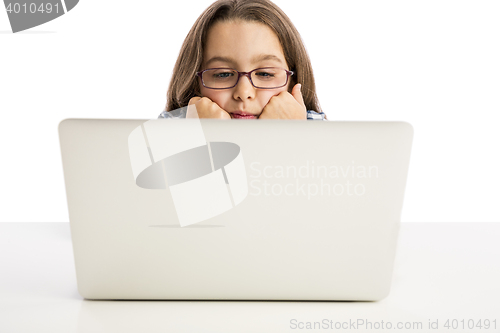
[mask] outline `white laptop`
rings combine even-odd
[[[58,124],[79,293],[86,299],[225,300],[328,300],[377,301],[389,295],[413,135],[413,127],[405,122],[357,122],[273,120],[157,119],[153,120],[67,119]]]

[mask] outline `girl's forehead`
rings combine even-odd
[[[211,27],[208,33],[204,51],[204,65],[209,66],[219,63],[227,63],[227,65],[237,65],[244,66],[267,62],[273,64],[285,66],[286,64],[284,55],[278,37],[271,28],[262,23],[237,20],[237,21],[218,22]]]

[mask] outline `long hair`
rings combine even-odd
[[[166,112],[186,106],[192,97],[201,96],[197,73],[201,68],[208,30],[217,22],[239,20],[258,22],[266,25],[272,29],[279,39],[289,69],[295,72],[290,81],[290,90],[297,82],[302,84],[301,90],[307,110],[321,111],[316,93],[314,77],[310,60],[300,35],[290,20],[282,10],[272,2],[268,0],[218,0],[206,9],[198,18],[189,32],[184,41],[174,68],[167,95]]]

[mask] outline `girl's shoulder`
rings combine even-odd
[[[325,113],[321,112],[323,111],[316,112],[318,111],[308,110],[307,111],[307,119],[310,120],[327,120],[325,117]]]
[[[187,106],[184,107],[170,111],[165,111],[161,112],[158,118],[186,118],[187,110]]]

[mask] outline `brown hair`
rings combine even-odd
[[[291,21],[281,9],[269,0],[218,0],[205,10],[196,21],[186,37],[182,46],[174,68],[167,95],[166,112],[186,106],[192,97],[201,96],[197,74],[200,69],[203,59],[203,52],[205,45],[208,31],[216,22],[237,20],[254,21],[262,23],[270,27],[278,37],[289,69],[295,72],[290,81],[290,88],[297,83],[303,84],[301,90],[307,110],[321,111],[316,92],[314,78],[310,60],[299,34]]]

